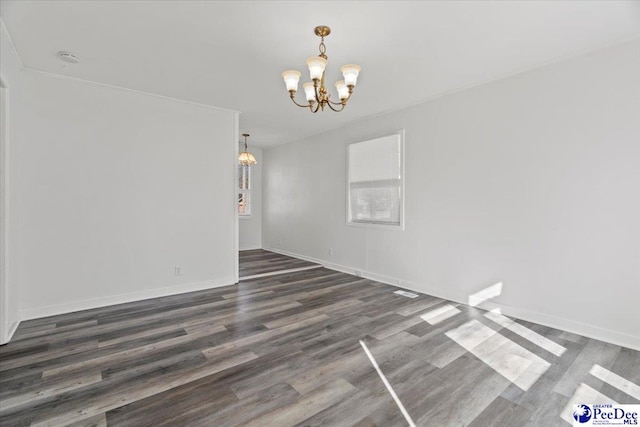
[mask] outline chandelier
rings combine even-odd
[[[241,135],[245,136],[244,137],[244,151],[240,153],[238,158],[239,160],[239,164],[243,166],[251,166],[257,164],[257,160],[255,158],[252,153],[248,152],[247,143],[247,139],[250,135],[245,133]]]
[[[344,79],[335,83],[338,94],[339,102],[332,101],[325,86],[325,69],[327,64],[326,47],[324,43],[324,38],[329,35],[331,31],[329,27],[325,26],[317,26],[313,32],[322,39],[319,46],[320,55],[307,58],[306,63],[309,69],[310,75],[312,82],[303,84],[306,98],[308,104],[299,104],[295,99],[295,94],[298,88],[298,84],[301,74],[298,70],[289,70],[281,73],[284,80],[291,99],[298,107],[309,108],[311,112],[316,113],[327,106],[332,110],[338,112],[343,110],[351,96],[357,80],[361,67],[353,64],[345,65],[341,67]]]

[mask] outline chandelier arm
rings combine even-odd
[[[329,103],[337,106],[342,105],[346,105],[346,104],[349,99],[349,97],[348,97],[338,102],[334,102],[330,100],[328,100]]]
[[[316,113],[320,110],[321,104],[319,101],[318,104],[317,102],[314,110],[312,105],[310,109],[312,113]]]
[[[334,105],[346,105],[353,93],[353,87],[349,87],[349,93],[347,97],[339,102],[334,102],[329,100],[329,102],[333,104]]]
[[[343,106],[339,109],[334,108],[331,104],[337,104],[332,102],[327,104],[330,108],[332,110],[335,112],[340,112],[345,109],[346,104],[345,104],[339,103],[341,104],[338,104]]]
[[[312,105],[310,104],[305,105],[297,103],[294,97],[295,96],[291,96],[291,99],[293,103],[299,107],[306,108],[310,107]]]

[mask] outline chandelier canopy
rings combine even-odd
[[[257,161],[252,153],[248,152],[247,143],[247,139],[250,135],[246,133],[245,133],[241,135],[245,136],[244,137],[244,151],[240,153],[239,154],[238,161],[239,159],[239,164],[243,166],[251,166],[257,164]]]
[[[312,82],[303,84],[307,105],[296,103],[295,96],[301,74],[298,70],[289,70],[281,73],[284,80],[291,99],[298,107],[309,108],[311,112],[316,113],[327,106],[332,110],[338,112],[342,111],[345,107],[353,92],[361,67],[354,64],[345,65],[341,67],[344,79],[335,83],[338,94],[339,102],[335,102],[330,99],[330,95],[325,86],[325,71],[327,63],[326,48],[324,42],[324,38],[329,35],[331,31],[328,26],[317,26],[313,32],[322,39],[319,46],[320,55],[308,58],[306,61]]]

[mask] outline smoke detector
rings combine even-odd
[[[64,51],[60,51],[57,55],[61,60],[69,63],[73,63],[76,64],[80,62],[79,58],[74,54],[70,52]]]

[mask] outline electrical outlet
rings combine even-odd
[[[174,275],[177,276],[181,276],[183,274],[182,271],[182,267],[180,266],[175,266],[174,269]]]
[[[333,248],[329,248],[328,250],[328,254],[331,256],[333,256],[334,253]]]

